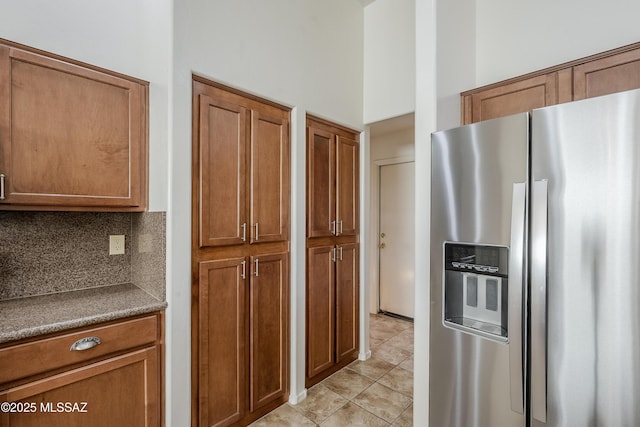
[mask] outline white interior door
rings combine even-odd
[[[395,164],[380,166],[380,177],[379,248],[380,310],[412,318],[414,317],[414,249],[415,245],[414,230],[414,162],[406,162]]]

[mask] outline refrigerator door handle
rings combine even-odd
[[[523,309],[523,294],[526,281],[525,276],[526,269],[525,265],[526,207],[526,183],[514,183],[512,193],[511,232],[508,269],[510,278],[509,293],[509,317],[508,322],[509,344],[510,393],[511,403],[511,409],[515,412],[524,414],[523,359]]]
[[[546,387],[547,387],[546,342],[547,265],[548,195],[548,188],[546,179],[533,182],[532,207],[531,258],[531,401],[531,409],[533,418],[541,422],[546,422],[547,414]]]

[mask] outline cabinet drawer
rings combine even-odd
[[[158,323],[156,315],[129,320],[114,324],[89,328],[64,335],[60,335],[31,342],[0,349],[0,364],[3,368],[0,372],[0,385],[36,374],[42,373],[128,349],[155,342],[158,336]],[[71,351],[71,347],[75,342],[89,337],[96,337],[100,339],[100,344],[84,350]]]

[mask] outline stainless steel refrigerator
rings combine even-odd
[[[640,91],[636,90],[534,110],[530,115],[526,113],[432,133],[430,380],[430,427],[500,427],[504,426],[597,427],[640,427]]]

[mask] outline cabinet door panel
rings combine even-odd
[[[243,107],[216,100],[201,93],[200,98],[199,140],[200,222],[200,247],[242,244],[247,233],[245,208],[246,204],[246,182],[245,178],[247,110]]]
[[[337,235],[354,235],[358,234],[359,224],[359,147],[356,141],[345,137],[337,136],[336,153],[337,174],[336,185]]]
[[[599,96],[628,90],[640,88],[640,49],[635,49],[630,51],[621,53],[585,63],[574,67],[574,99],[576,100]]]
[[[245,322],[246,310],[246,280],[241,277],[247,265],[243,265],[244,257],[222,260],[201,262],[199,268],[199,316],[199,386],[200,424],[204,426],[226,426],[240,419],[245,412],[246,378],[245,366],[246,330]]]
[[[251,411],[254,411],[284,396],[288,390],[288,304],[289,297],[288,274],[288,253],[283,253],[256,256],[251,258],[252,272],[250,287],[250,375]]]
[[[143,182],[146,175],[146,91],[140,84],[83,67],[17,49],[2,47],[0,67],[5,78],[0,79],[5,110],[0,153],[0,172],[5,174],[5,200],[1,203],[48,206],[123,207],[138,206],[143,210],[146,199],[146,186]]]
[[[464,117],[464,124],[501,117],[563,102],[570,101],[570,83],[566,86],[564,81],[570,81],[570,72],[561,71],[534,77],[518,81],[482,91],[471,95],[471,109],[465,113],[470,113],[471,117]]]
[[[338,363],[345,359],[351,358],[353,359],[357,356],[359,341],[359,268],[358,244],[345,244],[338,247],[338,258],[336,263],[336,360]]]
[[[38,410],[32,413],[0,413],[0,425],[7,427],[82,427],[86,426],[99,427],[121,426],[144,427],[160,425],[159,404],[160,400],[158,374],[158,349],[153,347],[106,360],[14,388],[0,394],[0,402],[33,402]],[[58,402],[64,403],[62,408],[58,407]],[[72,406],[63,406],[68,401]],[[69,407],[73,412],[65,412]],[[79,403],[76,408],[73,403]]]
[[[289,185],[289,157],[288,128],[286,119],[271,118],[257,111],[252,111],[251,152],[251,242],[283,241],[288,239]]]
[[[335,338],[334,334],[335,324],[335,303],[334,284],[335,264],[333,260],[334,246],[308,248],[307,261],[307,337],[307,377],[311,378],[335,364]]]
[[[335,165],[335,144],[333,134],[313,127],[308,127],[308,136],[307,157],[308,161],[307,170],[307,198],[308,202],[307,209],[307,237],[320,237],[332,235],[335,218]]]

